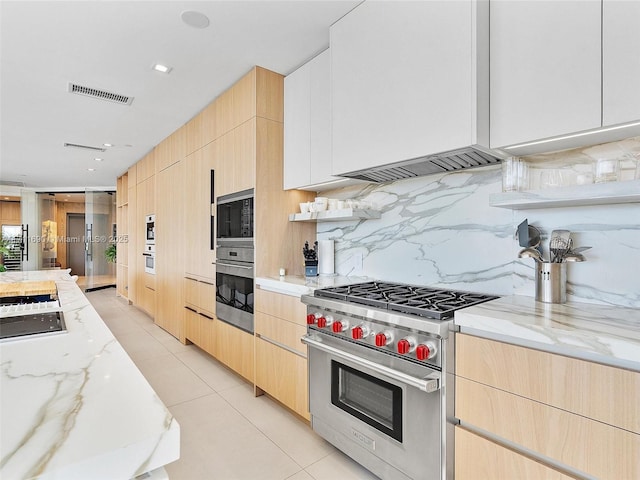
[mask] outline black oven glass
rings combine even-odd
[[[223,203],[218,202],[217,209],[217,238],[226,239],[248,239],[253,238],[253,232],[254,199],[252,197]]]
[[[245,312],[254,313],[254,303],[253,278],[247,278],[216,272],[216,301]]]
[[[332,404],[371,426],[402,443],[402,388],[340,363],[332,359],[331,366],[331,398]]]

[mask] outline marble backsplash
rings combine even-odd
[[[355,199],[369,203],[381,211],[381,219],[317,223],[318,240],[335,239],[335,273],[342,275],[365,275],[376,279],[421,285],[435,286],[500,295],[516,294],[534,297],[534,260],[517,259],[520,248],[514,234],[518,224],[524,219],[541,230],[543,246],[547,245],[551,231],[555,229],[571,229],[575,246],[592,246],[585,254],[587,262],[568,265],[568,300],[640,308],[640,203],[519,210],[490,207],[488,195],[502,191],[501,167],[493,166],[445,174],[440,174],[382,184],[365,184],[324,192],[324,196],[341,199]]]

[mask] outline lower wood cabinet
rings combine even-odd
[[[184,281],[185,289],[185,304],[195,310],[211,317],[215,316],[215,310],[216,294],[214,281],[197,279],[189,277],[185,277]]]
[[[282,347],[260,337],[256,337],[256,360],[255,383],[258,387],[304,418],[310,419],[308,408],[308,392],[306,387],[308,383],[307,359]]]
[[[477,438],[457,427],[456,436],[456,478],[468,478],[472,474],[477,478],[561,478],[556,470],[579,471],[586,476],[610,480],[640,478],[640,436],[639,419],[640,373],[463,334],[456,334],[455,415],[468,430],[483,432],[489,439]],[[540,468],[549,468],[550,472],[541,475]],[[530,457],[540,457],[540,462],[532,461]],[[509,445],[507,453],[502,445]]]
[[[536,480],[568,480],[572,478],[539,462],[506,448],[466,430],[460,427],[455,428],[455,450],[456,454],[455,469],[455,480],[501,479]]]
[[[187,307],[185,310],[185,337],[194,344],[211,355],[215,357],[217,352],[216,347],[216,333],[217,321],[214,317],[210,317],[202,313],[199,313]]]
[[[255,298],[256,372],[255,385],[305,419],[310,420],[308,408],[308,388],[307,347],[299,341],[306,332],[306,308],[297,297],[256,289]]]
[[[215,357],[221,362],[242,376],[250,382],[254,384],[254,336],[246,332],[217,319],[216,324],[216,353]]]

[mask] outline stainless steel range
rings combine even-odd
[[[453,361],[453,349],[447,344],[455,310],[497,298],[486,295],[393,283],[369,282],[315,290],[314,295],[304,295],[301,300],[307,305],[307,335],[301,340],[309,346],[309,403],[313,429],[331,443],[383,479],[438,479],[453,478],[453,424],[447,425],[447,418],[453,418],[453,382],[446,379],[447,364]]]

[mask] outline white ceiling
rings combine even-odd
[[[0,182],[24,182],[26,186],[49,187],[113,186],[118,176],[172,132],[184,124],[212,100],[232,85],[255,65],[286,75],[327,47],[329,43],[329,26],[357,5],[360,1],[114,1],[14,1],[0,0]],[[69,82],[134,97],[132,105],[126,106],[71,94],[67,90]],[[211,24],[205,29],[192,28],[181,21],[180,13],[186,10],[194,10],[206,14]],[[115,145],[103,153],[62,147],[65,142],[99,147],[106,143]],[[151,70],[153,63],[163,63],[174,68],[168,76]]]

